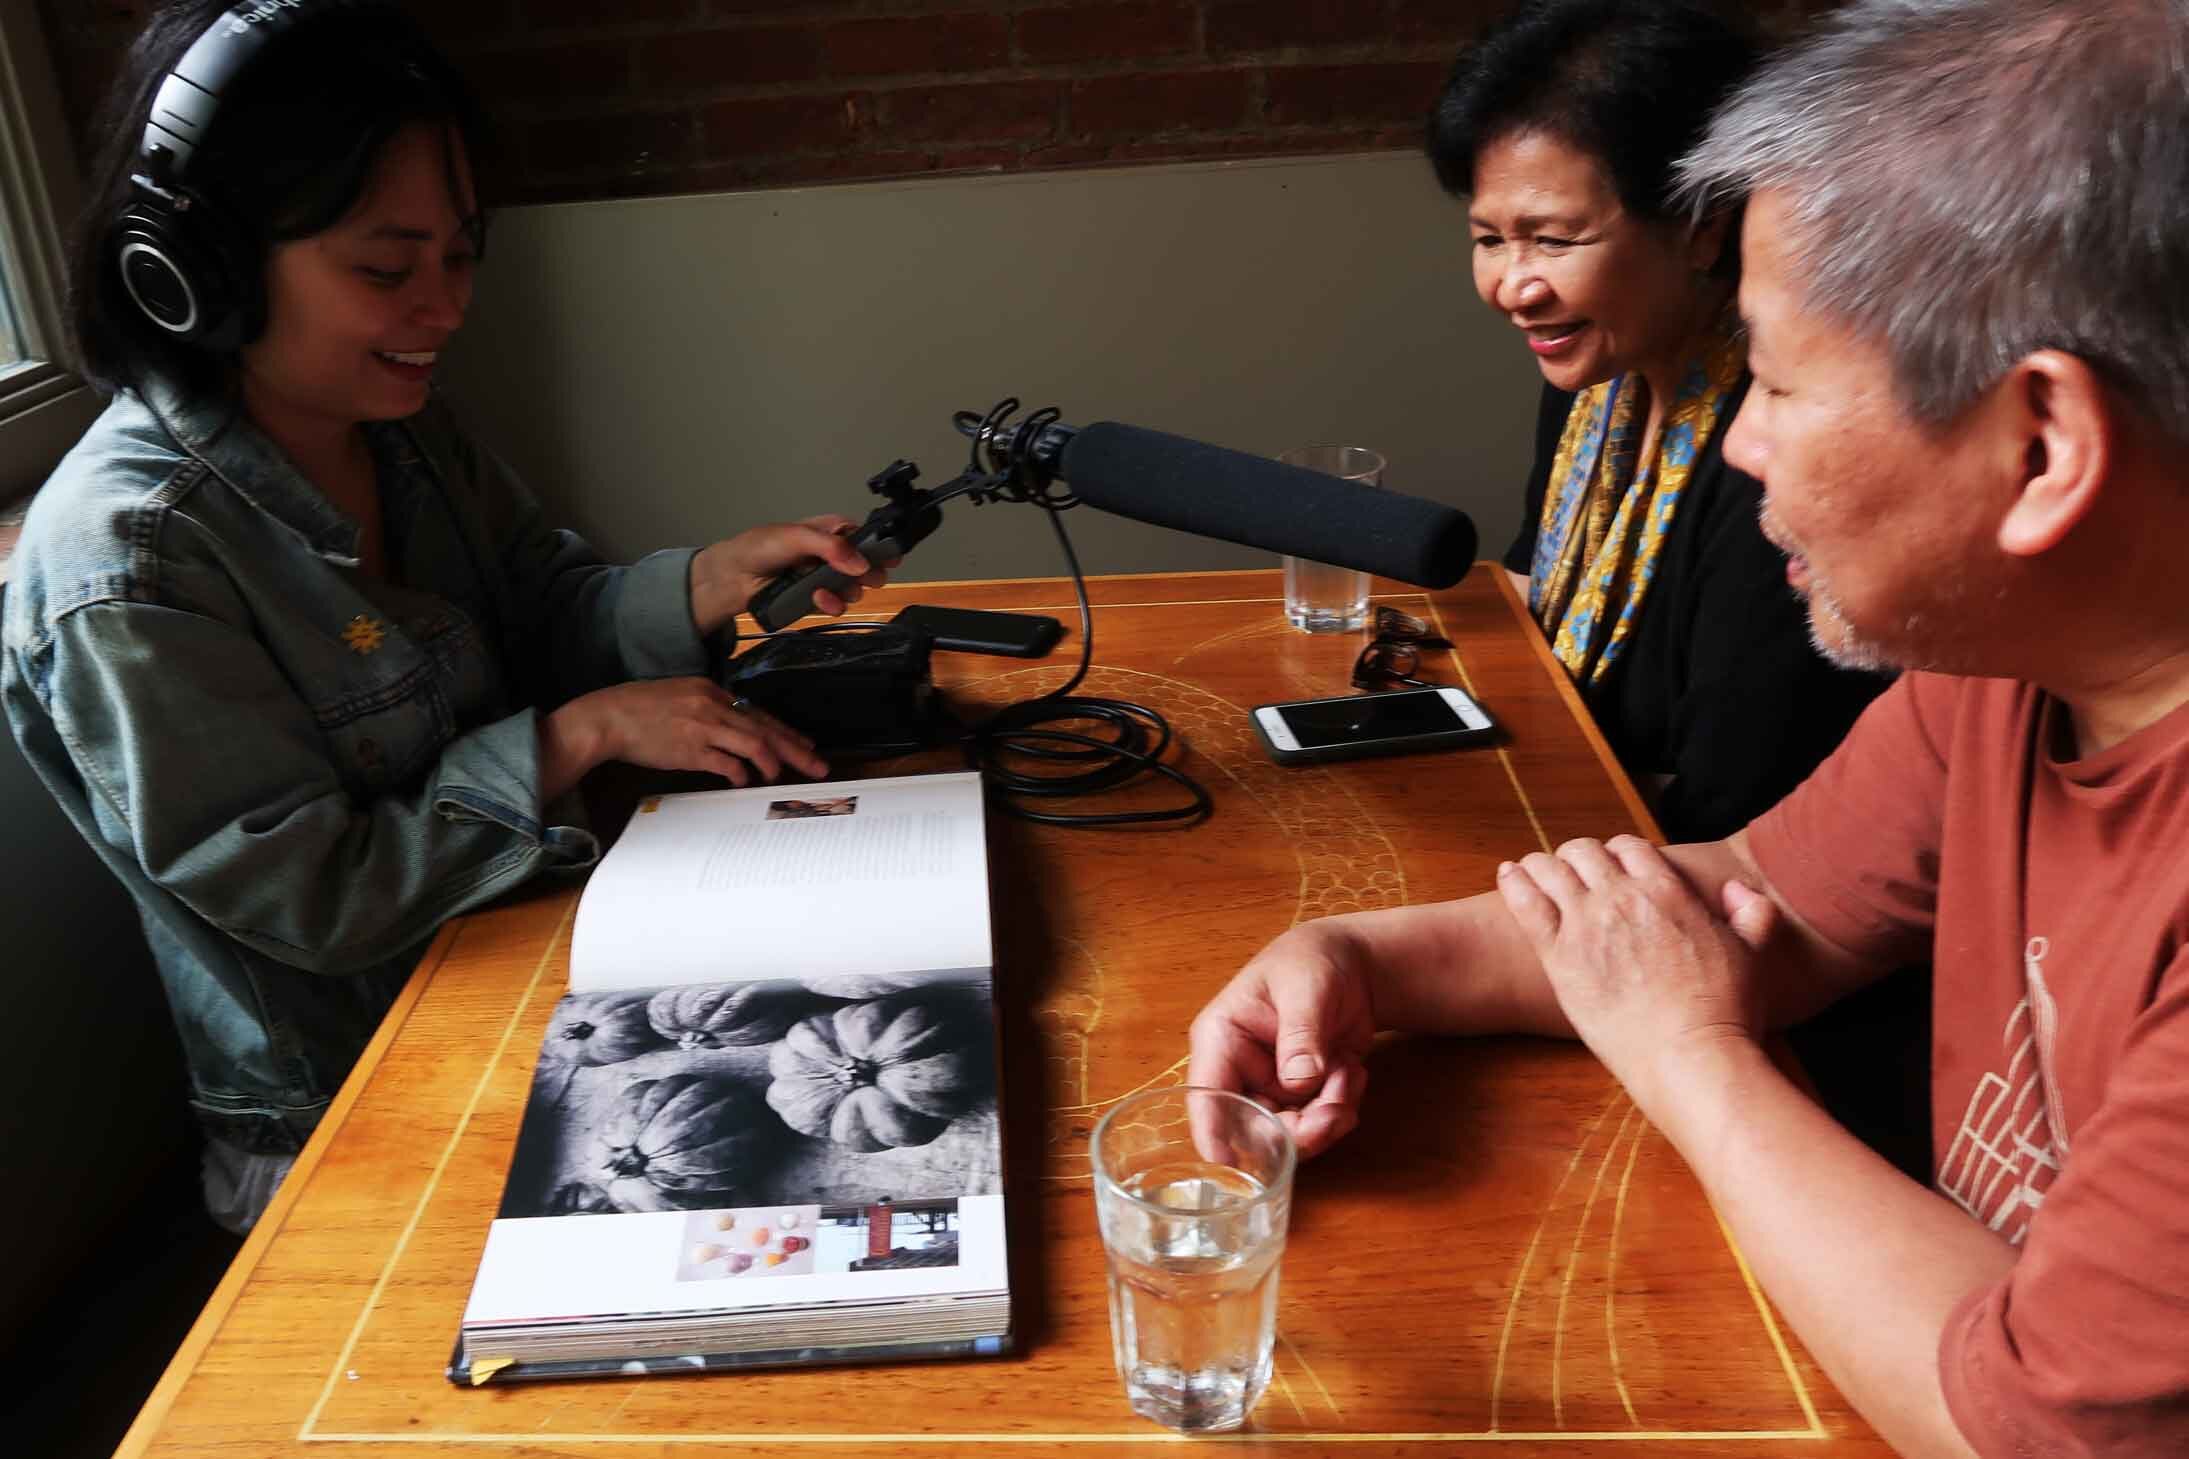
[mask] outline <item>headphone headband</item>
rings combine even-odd
[[[309,18],[350,6],[352,0],[243,0],[219,16],[186,52],[159,87],[146,122],[140,152],[144,175],[137,180],[156,195],[169,194],[181,181],[191,157],[211,125],[223,94],[268,46]]]
[[[362,8],[375,0],[244,0],[223,11],[193,43],[159,85],[144,128],[136,170],[130,174],[136,201],[122,211],[111,234],[111,264],[128,296],[150,322],[176,339],[226,349],[255,333],[264,310],[260,287],[252,272],[248,248],[210,199],[199,197],[184,181],[191,159],[211,127],[224,97],[269,47],[300,26],[339,11]]]

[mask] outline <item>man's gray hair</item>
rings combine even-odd
[[[2189,0],[1855,0],[1809,38],[1771,60],[1728,103],[1679,170],[1686,198],[1699,208],[1766,188],[1782,194],[1793,220],[1785,246],[1802,304],[1885,346],[1903,408],[1928,425],[1948,423],[2030,351],[2054,347],[2080,356],[2176,442],[2189,438]]]

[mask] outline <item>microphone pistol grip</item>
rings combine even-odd
[[[785,571],[756,593],[745,609],[764,632],[776,632],[812,611],[814,594],[822,589],[839,593],[857,581],[819,561]],[[876,508],[850,536],[849,543],[873,564],[901,558],[940,524],[940,508],[921,505],[909,506],[893,503]]]

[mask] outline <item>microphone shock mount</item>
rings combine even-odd
[[[1078,504],[1078,498],[1055,484],[1055,473],[1064,448],[1076,431],[1058,423],[1062,413],[1053,406],[1037,410],[1013,427],[1008,420],[1021,403],[1013,396],[997,403],[987,413],[955,412],[952,424],[972,441],[966,470],[934,490],[914,486],[920,468],[909,460],[898,459],[867,480],[868,489],[886,499],[849,533],[849,542],[874,564],[900,559],[941,524],[940,504],[963,496],[976,505],[989,501],[1028,502],[1053,512]],[[811,612],[816,591],[841,592],[855,580],[819,561],[784,572],[754,595],[746,610],[765,632],[776,632]]]
[[[1023,819],[1064,826],[1119,826],[1154,823],[1194,824],[1212,814],[1213,803],[1203,786],[1163,760],[1174,733],[1159,712],[1127,701],[1071,696],[1092,667],[1092,614],[1080,565],[1057,514],[1081,503],[1057,478],[1064,450],[1078,432],[1047,406],[1011,423],[1021,401],[1008,396],[983,413],[955,412],[952,425],[971,442],[965,471],[936,489],[917,488],[918,466],[901,458],[868,479],[868,489],[886,498],[849,537],[870,562],[898,559],[941,525],[941,504],[964,496],[975,506],[991,501],[1023,502],[1044,509],[1072,574],[1082,630],[1078,668],[1063,685],[1031,699],[1013,703],[961,731],[966,759],[1003,793],[1003,804]],[[781,575],[756,594],[747,610],[765,631],[776,632],[811,611],[814,591],[846,589],[853,581],[818,561]],[[1139,811],[1084,813],[1040,811],[1027,802],[1100,793],[1147,773],[1168,779],[1188,793],[1185,804]],[[1072,773],[1037,773],[1012,767],[1006,760],[1083,766]],[[1077,722],[1106,733],[1089,734],[1054,727],[1061,722]]]

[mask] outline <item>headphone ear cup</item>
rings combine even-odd
[[[241,252],[214,208],[186,191],[178,208],[137,204],[124,211],[114,230],[111,255],[125,293],[150,322],[179,341],[218,350],[230,349],[255,335],[263,320],[262,287],[239,263]]]

